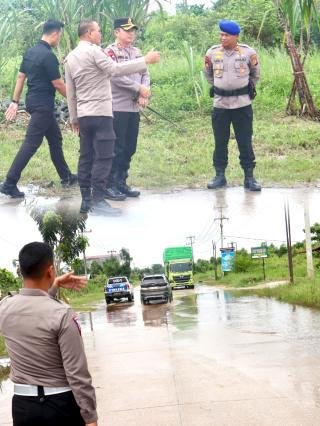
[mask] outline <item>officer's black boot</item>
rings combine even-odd
[[[80,208],[80,213],[87,213],[91,211],[92,209],[92,203],[91,188],[80,188],[82,199],[81,205]]]
[[[132,189],[131,187],[127,185],[126,181],[128,174],[127,172],[124,172],[120,174],[118,181],[117,187],[119,191],[127,197],[137,197],[140,195],[140,191]]]
[[[25,195],[24,192],[20,191],[15,184],[8,184],[6,181],[0,184],[0,192],[11,197],[12,198],[24,198]]]
[[[107,186],[105,192],[105,198],[116,201],[123,201],[126,199],[126,195],[121,192],[118,188],[118,174],[114,171],[112,171],[109,176]]]
[[[245,169],[244,172],[245,176],[244,183],[244,187],[249,190],[252,191],[261,191],[261,186],[255,179],[253,175],[253,169]]]
[[[225,176],[225,170],[223,169],[218,169],[217,167],[216,171],[216,175],[214,179],[210,182],[207,184],[207,188],[210,189],[216,189],[221,188],[227,185],[227,182]]]
[[[93,190],[92,201],[92,210],[94,214],[112,216],[117,216],[121,214],[121,210],[117,208],[113,208],[105,199],[105,193],[106,192],[102,191]]]

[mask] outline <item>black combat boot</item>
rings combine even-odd
[[[91,211],[92,209],[92,203],[91,188],[80,188],[82,199],[81,205],[80,208],[80,213],[87,213]]]
[[[126,199],[126,195],[119,191],[119,189],[115,186],[110,186],[106,188],[105,193],[105,198],[116,201],[123,201]]]
[[[0,184],[0,192],[11,197],[12,198],[23,198],[25,197],[25,193],[19,190],[15,184],[9,184],[5,182],[4,182]]]
[[[121,210],[117,208],[113,208],[105,199],[105,195],[104,191],[97,191],[93,190],[92,207],[92,211],[94,214],[101,215],[113,216],[117,216],[121,214]]]
[[[61,185],[64,187],[69,187],[77,184],[78,182],[78,178],[77,174],[71,174],[66,178],[61,180]]]
[[[225,176],[225,172],[224,169],[216,169],[216,175],[214,179],[212,181],[207,184],[207,188],[210,189],[216,189],[224,187],[228,184],[227,183]]]
[[[245,169],[244,172],[245,176],[244,183],[244,187],[249,190],[252,191],[261,191],[261,186],[255,179],[253,175],[253,169]]]
[[[117,185],[118,190],[127,197],[139,197],[140,193],[140,191],[132,189],[131,187],[127,185],[126,180],[128,176],[128,174],[127,172],[124,172],[120,173],[118,178]]]

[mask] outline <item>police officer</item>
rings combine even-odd
[[[23,287],[18,295],[5,297],[0,303],[0,331],[3,335],[11,362],[10,377],[14,384],[14,394],[12,402],[13,426],[97,426],[97,417],[95,391],[92,385],[83,345],[80,326],[75,313],[68,306],[54,297],[59,287],[79,289],[85,285],[85,280],[70,273],[56,278],[52,248],[43,242],[33,242],[24,246],[19,253],[19,263],[23,281]]]
[[[146,64],[159,62],[160,58],[159,52],[150,51],[143,57],[120,63],[115,62],[101,49],[101,31],[97,21],[86,20],[79,23],[78,32],[80,41],[77,47],[67,56],[65,66],[68,104],[71,124],[74,131],[80,132],[80,157],[78,167],[78,176],[82,199],[80,212],[86,213],[92,210],[99,214],[118,214],[119,210],[111,207],[105,199],[106,195],[107,180],[111,170],[114,151],[115,134],[113,128],[112,103],[112,95],[110,81],[111,77],[147,71]]]
[[[254,91],[254,86],[259,78],[259,65],[256,52],[247,45],[238,43],[240,28],[236,22],[225,20],[219,22],[220,32],[220,45],[212,46],[207,52],[205,58],[205,74],[208,81],[212,86],[214,97],[214,107],[212,115],[212,124],[215,142],[215,149],[213,155],[213,165],[217,174],[212,181],[208,183],[207,188],[214,189],[224,187],[227,183],[225,176],[225,171],[228,161],[228,144],[230,136],[230,127],[232,123],[240,154],[240,164],[244,171],[244,187],[252,191],[260,191],[262,186],[254,179],[253,172],[255,165],[255,157],[252,146],[252,127],[253,115],[251,103]]]
[[[115,147],[115,156],[113,160],[111,174],[110,172],[106,194],[107,198],[117,200],[125,199],[127,197],[138,197],[140,192],[129,187],[126,182],[132,157],[136,151],[140,117],[139,108],[145,108],[148,104],[148,99],[150,95],[150,79],[148,71],[131,74],[127,76],[112,77],[111,82],[113,106],[113,114],[114,118],[113,125],[116,136]],[[133,45],[138,27],[131,20],[131,18],[126,17],[114,19],[115,42],[107,47],[105,53],[118,63],[142,57],[141,51]]]
[[[64,98],[66,94],[65,82],[61,79],[58,60],[51,48],[59,44],[64,24],[60,21],[50,20],[44,23],[42,38],[35,46],[27,50],[23,58],[17,80],[12,101],[6,113],[6,118],[9,122],[14,119],[17,113],[19,101],[25,83],[27,79],[28,91],[26,97],[26,107],[31,116],[24,141],[17,154],[8,172],[5,180],[0,186],[0,192],[15,198],[23,198],[25,194],[17,189],[17,184],[24,169],[41,144],[45,136],[48,141],[51,158],[63,186],[74,185],[77,181],[77,176],[71,173],[65,160],[62,148],[62,135],[54,114],[54,103],[56,89]]]

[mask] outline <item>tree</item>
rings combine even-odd
[[[57,271],[60,272],[60,266],[62,261],[69,265],[85,250],[88,245],[88,241],[87,237],[83,235],[86,223],[84,217],[66,206],[62,203],[56,205],[54,209],[40,208],[35,207],[31,211],[31,216],[36,222],[44,242],[48,243],[54,249]]]
[[[286,48],[290,58],[294,77],[292,88],[289,98],[286,111],[289,114],[294,114],[296,111],[296,96],[298,96],[300,106],[298,111],[299,115],[303,115],[313,119],[320,119],[320,113],[316,108],[309,88],[304,70],[304,64],[310,48],[311,32],[311,28],[313,24],[318,18],[316,1],[312,0],[274,0],[277,8],[280,21],[284,32]],[[296,44],[296,38],[299,38],[299,49]]]
[[[17,290],[21,287],[21,283],[19,279],[14,276],[11,272],[3,268],[1,269],[0,270],[0,292],[2,295],[6,294],[11,290]]]

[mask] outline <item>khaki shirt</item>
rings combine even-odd
[[[260,68],[255,50],[244,44],[237,44],[236,48],[232,50],[226,50],[220,45],[212,46],[207,52],[205,58],[205,75],[209,83],[221,89],[228,90],[233,90],[242,88],[248,86],[249,80],[255,83],[259,80]],[[234,109],[243,107],[251,104],[251,100],[248,94],[226,97],[220,96],[215,94],[214,99],[214,108]]]
[[[11,369],[10,378],[14,383],[53,387],[70,387],[79,406],[83,419],[87,424],[97,420],[95,391],[91,383],[91,378],[87,365],[80,328],[76,315],[69,306],[54,298],[42,290],[22,288],[18,295],[4,298],[0,303],[0,332],[3,334],[11,362]]]
[[[135,73],[125,76],[115,76],[111,78],[112,97],[113,111],[134,112],[139,112],[139,106],[137,102],[141,85],[149,87],[150,85],[150,77],[148,71],[140,73]],[[118,43],[114,43],[105,48],[105,52],[113,61],[120,63],[142,57],[142,53],[137,47],[131,46],[123,47]]]
[[[147,68],[143,57],[134,60],[129,62],[117,63],[104,53],[101,47],[86,41],[80,41],[77,47],[69,53],[65,61],[65,74],[67,95],[67,99],[71,123],[77,123],[79,117],[90,116],[112,116],[112,95],[110,81],[111,76],[120,76],[140,72],[145,72]]]

